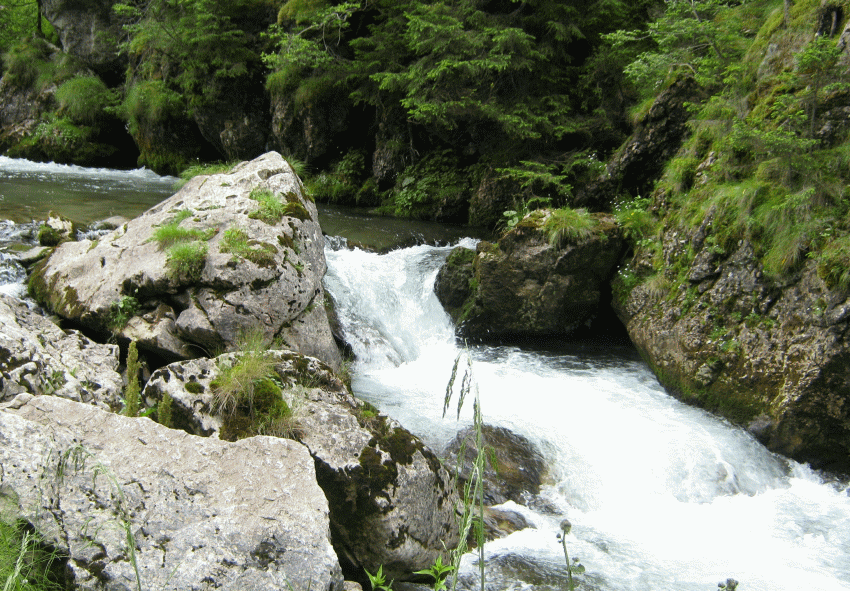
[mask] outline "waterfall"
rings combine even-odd
[[[523,435],[536,444],[550,465],[547,483],[530,507],[508,504],[535,526],[486,545],[488,584],[493,589],[561,589],[565,572],[562,549],[556,538],[560,520],[566,517],[574,524],[568,542],[571,556],[579,557],[587,570],[579,588],[610,590],[711,590],[730,577],[740,581],[740,591],[791,589],[850,590],[850,499],[846,483],[828,482],[806,467],[769,452],[746,432],[706,412],[682,404],[665,393],[643,362],[628,347],[584,348],[554,352],[511,347],[474,346],[470,348],[485,421]],[[451,249],[425,246],[397,250],[383,255],[341,248],[338,242],[326,249],[329,267],[325,286],[332,295],[347,339],[356,354],[353,384],[354,392],[398,420],[438,451],[471,419],[471,408],[458,420],[442,417],[443,398],[452,363],[459,350],[450,321],[433,294],[434,276]],[[470,568],[463,580],[474,586],[474,569]]]

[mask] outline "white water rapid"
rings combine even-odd
[[[561,520],[568,517],[574,527],[567,539],[570,556],[579,558],[588,571],[579,578],[579,589],[709,591],[730,577],[740,582],[739,591],[850,590],[850,490],[847,485],[827,482],[804,466],[773,455],[743,431],[700,410],[683,405],[666,394],[644,364],[627,348],[576,347],[572,352],[540,352],[511,347],[474,347],[471,351],[485,422],[507,427],[536,443],[550,465],[548,483],[532,508],[509,504],[536,526],[486,544],[488,589],[566,589],[563,550],[555,537]],[[458,346],[450,321],[433,294],[433,279],[450,249],[420,246],[379,255],[358,250],[334,249],[328,242],[326,287],[336,301],[338,314],[358,360],[353,367],[355,392],[395,418],[439,451],[472,418],[470,402],[457,423],[452,412],[442,420],[443,396]],[[471,554],[464,581],[475,586]]]

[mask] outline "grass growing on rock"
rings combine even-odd
[[[284,397],[284,386],[275,370],[276,360],[268,353],[261,333],[252,333],[245,336],[239,348],[241,352],[237,357],[230,359],[220,359],[218,366],[218,375],[210,384],[213,396],[212,409],[223,417],[219,438],[230,441],[261,434],[282,437],[292,437],[297,433],[298,424],[291,405]],[[297,400],[300,393],[294,391],[291,400]]]
[[[257,187],[250,192],[249,197],[259,203],[258,208],[249,214],[248,218],[260,220],[270,225],[276,225],[284,216],[293,217],[305,221],[312,218],[295,193],[289,192],[284,200],[267,188],[261,188]]]
[[[66,588],[61,583],[59,573],[62,569],[62,558],[55,552],[39,541],[39,537],[20,524],[8,514],[2,514],[0,518],[0,581],[4,582],[3,591],[60,591]]]
[[[243,230],[236,228],[232,228],[224,232],[220,248],[221,253],[231,253],[236,256],[246,259],[262,267],[272,266],[275,260],[274,258],[278,251],[277,248],[270,244],[257,241],[250,240],[248,234]]]
[[[208,248],[206,241],[217,233],[216,229],[201,230],[196,228],[188,228],[181,226],[182,222],[191,217],[194,213],[189,210],[180,210],[170,222],[159,227],[153,233],[152,240],[156,241],[161,248],[167,249],[167,265],[170,278],[177,280],[184,278],[195,282],[200,281],[205,264]]]
[[[585,208],[574,209],[566,207],[552,211],[543,224],[543,228],[547,233],[550,244],[556,247],[560,247],[571,241],[580,241],[589,238],[597,227],[598,223]]]
[[[167,258],[167,265],[171,276],[177,280],[184,277],[191,281],[196,282],[201,279],[206,260],[206,256],[208,251],[208,247],[206,243],[195,240],[196,241],[179,243],[172,246],[168,249]]]

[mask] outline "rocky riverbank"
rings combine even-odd
[[[364,569],[399,579],[426,568],[458,542],[456,483],[431,450],[396,422],[354,397],[338,375],[340,355],[330,333],[321,281],[325,268],[323,241],[314,204],[303,197],[298,178],[279,155],[271,152],[226,174],[197,178],[164,203],[96,240],[75,241],[57,230],[55,246],[37,249],[19,258],[30,266],[30,289],[65,327],[45,317],[34,304],[0,295],[0,373],[0,430],[4,496],[13,512],[67,563],[66,580],[80,590],[149,587],[260,589],[301,588],[342,589],[343,576],[364,581]],[[129,341],[153,370],[165,360],[177,359],[137,385],[138,402],[131,402],[133,387],[146,374],[126,355]],[[177,266],[174,247],[189,244],[204,254]],[[236,351],[208,358],[205,351],[216,348]]]

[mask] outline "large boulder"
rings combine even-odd
[[[227,173],[194,178],[172,197],[100,239],[64,243],[33,269],[29,285],[32,294],[58,315],[92,329],[137,341],[141,348],[173,360],[238,347],[248,333],[258,333],[266,345],[274,339],[288,348],[319,358],[336,368],[341,361],[325,312],[322,279],[326,269],[323,240],[315,204],[304,197],[298,177],[279,154],[271,152],[249,162],[243,162]]]
[[[50,394],[76,401],[97,404],[113,409],[120,409],[123,384],[121,376],[117,371],[119,364],[119,353],[117,345],[95,343],[76,330],[65,330],[32,309],[24,302],[15,298],[0,294],[0,367],[0,403],[23,393],[36,395]]]
[[[435,284],[436,295],[455,321],[464,336],[477,339],[519,338],[569,334],[594,318],[604,300],[603,292],[621,255],[623,243],[619,229],[613,217],[595,213],[595,228],[587,237],[558,242],[550,240],[545,224],[552,212],[547,210],[533,212],[495,243],[480,242],[474,254],[467,249],[454,251],[439,272]]]
[[[123,23],[113,8],[114,0],[41,0],[39,4],[44,16],[56,29],[63,50],[77,58],[101,75],[110,76],[117,81],[119,75],[122,74],[127,62],[127,56],[119,51],[119,44],[126,37],[122,27]]]
[[[733,252],[720,252],[695,237],[672,231],[665,234],[663,251],[670,259],[690,248],[695,252],[686,274],[687,282],[680,286],[673,277],[675,271],[629,286],[621,273],[615,286],[615,307],[633,342],[667,388],[682,399],[717,412],[748,429],[770,449],[820,468],[850,473],[850,298],[846,292],[828,288],[818,276],[816,260],[806,261],[798,275],[784,283],[777,283],[764,274],[752,245],[743,240]]]
[[[126,591],[133,589],[217,589],[267,591],[289,589],[342,590],[341,569],[330,543],[327,500],[316,482],[313,461],[305,447],[293,441],[261,436],[231,443],[168,429],[145,418],[129,418],[55,397],[22,395],[0,413],[0,465],[4,466],[0,499],[65,558],[75,590]]]
[[[399,578],[431,566],[438,555],[458,544],[458,532],[455,511],[458,497],[451,477],[435,455],[414,436],[395,422],[353,396],[328,366],[317,360],[286,351],[270,351],[265,354],[274,361],[275,382],[283,385],[281,395],[293,413],[294,423],[290,428],[291,435],[308,447],[315,461],[318,481],[329,501],[334,546],[344,566],[353,570],[365,568],[374,573],[381,565],[388,578]],[[216,411],[215,384],[223,369],[239,362],[240,354],[227,354],[216,360],[200,359],[174,363],[155,371],[144,390],[143,397],[149,404],[157,404],[167,394],[172,398],[173,425],[199,434],[222,435],[223,426],[233,419]],[[235,436],[228,427],[228,436]]]

